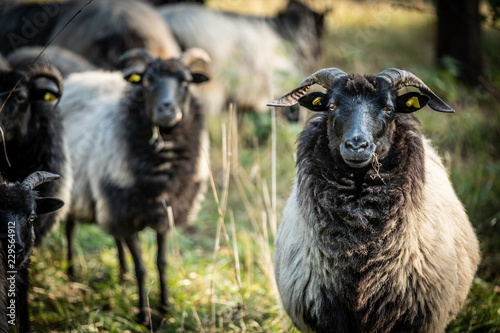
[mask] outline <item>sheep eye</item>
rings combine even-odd
[[[28,221],[32,223],[33,222],[35,221],[36,217],[36,215],[35,214],[31,214],[28,219]]]
[[[333,103],[332,102],[329,106],[329,110],[331,111],[335,111],[337,107],[337,105]]]
[[[383,110],[386,114],[391,114],[392,112],[392,108],[390,106],[386,106]]]

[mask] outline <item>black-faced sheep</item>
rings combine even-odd
[[[2,332],[6,332],[9,325],[16,325],[16,332],[30,332],[30,324],[27,295],[29,287],[29,275],[30,255],[33,248],[35,235],[34,228],[38,222],[40,215],[52,212],[63,206],[63,201],[55,198],[40,197],[35,188],[60,177],[47,172],[38,171],[25,178],[22,182],[11,183],[0,179],[0,286],[0,312],[2,316],[0,320],[0,328]]]
[[[56,46],[42,47],[44,46],[25,46],[27,47],[22,47],[11,53],[6,58],[12,69],[23,69],[32,65],[36,60],[36,63],[45,63],[50,64],[58,69],[64,79],[66,77],[71,73],[88,71],[99,69],[97,67],[81,56],[62,47]]]
[[[37,64],[25,70],[13,71],[0,71],[0,102],[2,106],[0,113],[0,125],[3,130],[3,134],[0,138],[0,172],[6,180],[12,182],[21,181],[34,171],[43,170],[62,175],[60,181],[47,183],[39,187],[40,195],[46,197],[57,197],[69,203],[72,184],[72,177],[68,150],[63,133],[63,119],[56,105],[63,91],[63,83],[61,75],[56,68],[46,64]],[[35,227],[36,239],[37,247],[49,233],[57,226],[60,219],[64,218],[68,208],[66,207],[55,213],[42,216]]]
[[[65,133],[72,148],[71,154],[75,180],[69,217],[67,222],[69,273],[73,275],[72,260],[74,226],[75,221],[96,222],[108,233],[115,237],[122,271],[126,270],[122,243],[127,245],[133,257],[139,290],[139,322],[148,323],[145,286],[145,269],[139,244],[138,232],[147,227],[156,231],[158,249],[157,262],[161,295],[161,306],[164,311],[169,306],[166,281],[166,238],[169,225],[166,206],[172,207],[174,224],[182,224],[196,213],[205,191],[208,178],[207,156],[208,152],[208,138],[204,128],[204,116],[201,105],[193,93],[191,85],[207,81],[207,76],[189,71],[188,65],[201,55],[188,51],[180,57],[166,60],[151,57],[145,50],[131,50],[122,57],[128,71],[125,75],[121,72],[94,72],[76,73],[69,76],[65,83],[65,93],[61,101],[65,122]]]
[[[0,34],[1,38],[0,49],[4,56],[23,46],[46,46],[49,41],[53,41],[51,45],[64,47],[84,57],[99,67],[108,68],[114,68],[119,56],[129,49],[138,48],[145,48],[155,56],[166,58],[180,55],[180,50],[168,27],[152,6],[137,0],[116,0],[94,1],[87,5],[88,0],[74,0],[63,2],[26,3],[16,2],[5,3],[0,5]],[[75,15],[73,20],[66,26],[66,25]]]
[[[275,275],[284,306],[296,327],[305,332],[443,332],[465,301],[480,259],[477,239],[462,205],[455,194],[444,166],[428,140],[423,137],[418,128],[419,122],[412,113],[427,105],[439,112],[454,112],[416,76],[404,70],[388,69],[375,76],[348,75],[335,67],[318,71],[289,93],[270,104],[276,107],[298,103],[320,114],[311,118],[298,139],[297,178],[284,211],[275,244]],[[417,87],[421,92],[411,92],[398,96],[396,91],[407,86]],[[306,93],[314,83],[327,89],[326,93],[318,92]]]
[[[227,103],[234,102],[241,109],[252,109],[259,112],[267,111],[265,104],[268,100],[274,98],[278,87],[294,87],[305,74],[315,70],[320,53],[320,46],[325,15],[316,13],[296,1],[291,1],[284,11],[271,18],[248,16],[219,11],[195,4],[178,4],[162,6],[158,9],[170,28],[181,48],[200,47],[208,52],[212,60],[208,70],[212,81],[200,90],[209,113],[218,113],[226,109]]]

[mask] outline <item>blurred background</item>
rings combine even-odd
[[[500,161],[500,0],[494,0],[410,0],[406,1],[302,0],[297,3],[316,13],[314,21],[301,22],[307,11],[302,9],[282,21],[278,19],[290,3],[286,0],[207,0],[198,5],[217,11],[227,11],[234,20],[232,28],[223,27],[221,19],[206,21],[198,20],[205,28],[194,28],[194,35],[216,31],[214,39],[203,38],[215,52],[213,70],[217,85],[204,92],[207,103],[214,107],[207,120],[211,143],[210,161],[213,180],[198,218],[186,227],[172,231],[169,236],[168,281],[173,309],[165,319],[155,313],[154,332],[294,332],[293,327],[281,306],[274,282],[272,260],[274,236],[295,174],[294,155],[296,150],[295,141],[308,114],[297,110],[270,110],[264,103],[289,91],[315,70],[325,67],[337,67],[348,73],[375,74],[391,66],[413,72],[455,110],[455,114],[439,114],[426,107],[418,112],[424,134],[431,139],[444,161],[456,190],[466,209],[480,241],[483,258],[466,304],[446,332],[500,332]],[[79,225],[77,235],[77,281],[70,281],[66,275],[64,228],[57,230],[33,256],[31,306],[34,332],[125,332],[148,331],[133,321],[137,300],[135,278],[132,273],[123,283],[118,280],[118,265],[114,240],[94,226]],[[153,301],[157,299],[154,234],[144,231],[141,235]],[[181,34],[187,30],[190,14],[176,23],[181,12],[172,14],[170,29],[182,50],[197,38]],[[272,21],[274,31],[288,24],[297,35],[302,24],[310,34],[295,38],[282,33],[278,43],[258,30]],[[260,76],[259,67],[252,67],[242,74],[236,70],[245,70],[241,59],[268,64],[263,67],[269,76]],[[233,56],[218,65],[217,51]],[[284,47],[279,51],[259,47],[278,44]],[[150,1],[154,6],[174,6],[163,1]],[[252,16],[253,25],[247,23],[248,16]],[[245,38],[259,45],[254,48]],[[232,41],[234,50],[224,43]]]

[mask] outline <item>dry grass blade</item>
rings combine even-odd
[[[8,166],[11,167],[11,164],[9,160],[6,148],[6,144],[4,132],[1,126],[0,127],[0,131],[2,139],[4,153]],[[0,111],[1,113],[1,109]]]
[[[370,176],[373,178],[371,179],[375,179],[377,177],[385,184],[386,184],[384,180],[380,175],[380,168],[382,165],[378,160],[378,156],[374,151],[373,155],[373,159],[372,166],[376,174],[374,176]]]

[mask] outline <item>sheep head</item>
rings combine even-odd
[[[336,68],[321,69],[309,77],[296,88],[280,98],[267,105],[272,106],[290,106],[297,103],[315,112],[323,112],[327,114],[329,145],[330,151],[335,155],[340,154],[341,158],[351,168],[361,168],[371,165],[375,154],[382,159],[389,151],[394,125],[394,118],[396,113],[413,113],[428,104],[433,110],[441,112],[455,112],[436,95],[415,75],[406,71],[397,69],[388,69],[383,71],[375,76],[348,75],[344,72]],[[406,86],[412,86],[418,88],[421,92],[411,92],[401,95],[397,94],[398,90]],[[313,84],[318,84],[326,88],[326,92],[308,92]]]
[[[5,136],[7,141],[26,136],[29,130],[30,122],[33,107],[43,104],[51,105],[51,107],[56,107],[63,90],[63,80],[59,71],[53,66],[46,64],[35,64],[23,71],[0,71],[0,124],[5,132]]]
[[[11,183],[0,181],[0,242],[6,259],[8,259],[8,269],[13,270],[27,260],[31,252],[34,242],[34,231],[33,226],[37,221],[38,215],[49,213],[58,209],[64,205],[62,200],[54,198],[39,198],[35,189],[39,185],[59,178],[59,176],[51,173],[39,171],[31,174],[21,183]]]
[[[193,72],[189,69],[190,64],[198,60],[209,61],[208,55],[199,49],[192,49],[185,52],[178,58],[165,59],[155,58],[143,49],[134,49],[125,53],[120,59],[121,66],[126,68],[122,70],[126,80],[135,85],[141,86],[141,96],[137,96],[146,102],[147,113],[151,119],[153,125],[162,128],[172,128],[185,118],[189,109],[187,106],[190,97],[189,90],[190,84],[197,84],[207,81],[208,77],[200,73]]]

